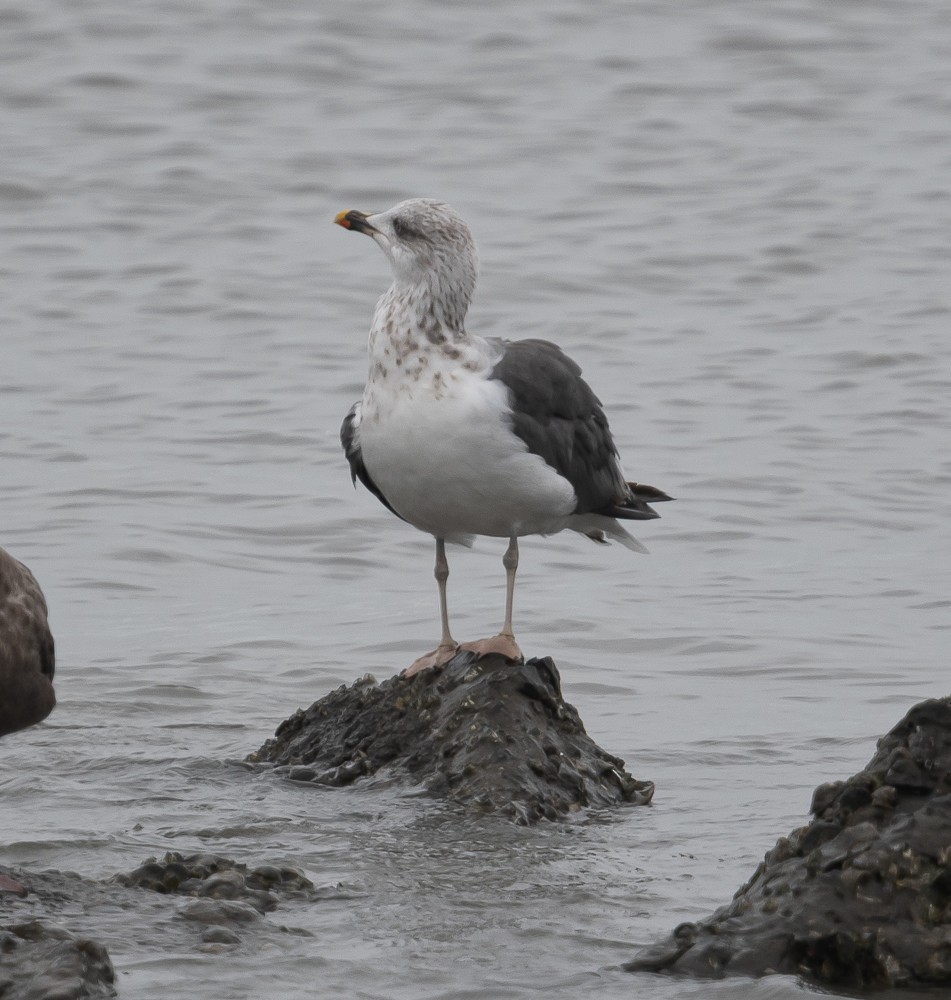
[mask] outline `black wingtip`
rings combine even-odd
[[[648,504],[656,502],[670,501],[674,499],[663,491],[655,487],[644,484],[634,483],[627,483],[630,491],[629,496],[612,504],[609,508],[599,512],[615,518],[629,520],[644,520],[655,519],[661,516]]]
[[[655,502],[671,501],[675,499],[660,489],[649,485],[636,483],[627,483],[634,498],[648,503]]]

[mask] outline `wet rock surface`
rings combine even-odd
[[[668,972],[698,976],[793,974],[828,986],[865,989],[951,984],[951,697],[920,703],[878,743],[877,751],[865,769],[847,780],[821,785],[813,794],[811,823],[780,839],[732,902],[701,923],[680,925],[666,942],[643,951],[625,967],[632,971]]]
[[[69,1000],[73,998],[103,998],[116,996],[114,970],[105,947],[96,941],[76,936],[65,930],[33,919],[0,926],[0,996],[7,1000]]]
[[[249,868],[246,864],[211,853],[185,855],[169,851],[161,860],[152,857],[132,872],[114,876],[111,881],[128,888],[141,888],[163,895],[192,897],[177,910],[177,916],[196,932],[201,943],[215,950],[242,944],[244,931],[260,922],[264,914],[274,911],[281,902],[292,898],[313,901],[322,895],[300,870],[286,866],[265,865]]]
[[[117,875],[112,880],[123,886],[144,888],[159,893],[198,897],[213,903],[217,901],[237,901],[242,905],[232,907],[218,906],[218,912],[225,914],[233,911],[237,923],[248,922],[247,910],[260,915],[276,909],[280,898],[289,896],[308,897],[315,886],[296,868],[267,865],[250,868],[245,864],[213,854],[184,855],[177,852],[168,852],[162,860],[151,858],[131,873]],[[212,913],[214,906],[192,908],[192,912]],[[220,923],[226,921],[208,919],[206,923]]]
[[[69,1000],[73,997],[115,997],[115,976],[106,945],[114,936],[127,942],[130,925],[137,927],[137,945],[143,949],[172,954],[194,950],[219,953],[236,947],[274,949],[283,936],[308,933],[276,923],[267,914],[292,901],[310,902],[339,896],[339,887],[315,887],[298,869],[277,865],[252,866],[210,853],[186,855],[171,851],[161,859],[151,858],[131,872],[100,881],[69,872],[25,872],[0,869],[0,996],[5,1000]]]
[[[304,710],[299,710],[278,727],[275,736],[247,758],[249,762],[277,764],[290,780],[340,787],[377,773],[397,776],[423,786],[427,793],[482,813],[500,814],[526,826],[544,818],[556,819],[583,808],[649,803],[654,789],[651,782],[636,780],[624,770],[624,762],[598,747],[586,733],[576,710],[562,698],[558,671],[549,657],[515,665],[496,655],[481,657],[462,651],[438,672],[427,671],[408,679],[396,675],[378,685],[371,677],[337,689]]]

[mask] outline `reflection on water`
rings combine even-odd
[[[227,959],[192,950],[165,907],[90,897],[76,909],[110,946],[125,995],[300,995],[320,980],[366,997],[630,995],[631,978],[615,969],[639,945],[727,900],[775,838],[803,820],[813,785],[861,767],[879,736],[917,699],[947,693],[951,352],[947,339],[949,13],[933,0],[842,6],[766,3],[554,5],[307,5],[296,0],[238,10],[221,2],[11,5],[0,17],[0,102],[6,157],[1,179],[0,543],[27,562],[45,586],[57,641],[59,707],[44,727],[3,740],[0,862],[105,877],[164,850],[214,850],[249,861],[278,860],[305,867],[318,884],[352,886],[352,893],[280,913],[282,923],[314,935],[273,933]],[[577,358],[607,408],[628,472],[679,497],[645,532],[648,558],[562,536],[524,542],[518,612],[527,653],[553,655],[592,736],[659,787],[653,808],[532,832],[467,821],[393,788],[313,793],[233,765],[295,708],[368,671],[385,677],[434,643],[436,622],[430,543],[351,488],[336,429],[363,382],[368,318],[388,278],[383,259],[330,224],[340,208],[378,209],[412,195],[445,197],[472,223],[484,264],[471,322],[484,335],[551,337]],[[503,598],[497,543],[453,553],[450,600],[461,637],[495,626]],[[636,986],[645,996],[799,997],[791,981],[693,986],[644,976]]]

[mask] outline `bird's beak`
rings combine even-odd
[[[361,233],[372,235],[378,231],[368,222],[369,214],[356,210],[349,210],[347,211],[342,211],[335,216],[334,222],[346,229]]]

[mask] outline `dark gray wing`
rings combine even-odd
[[[380,489],[371,478],[363,461],[359,438],[360,410],[361,405],[358,400],[351,408],[344,419],[341,427],[340,440],[350,467],[352,481],[355,483],[357,479],[393,513],[399,516]]]
[[[580,367],[555,344],[539,339],[528,339],[520,341],[494,341],[502,353],[490,374],[490,378],[499,380],[508,388],[512,410],[512,429],[532,453],[539,455],[572,485],[578,499],[575,514],[595,513],[617,518],[648,519],[659,516],[647,503],[672,499],[656,488],[625,482],[621,473],[617,451],[600,401],[582,377]]]

